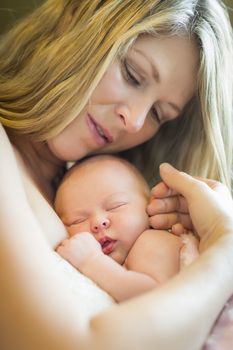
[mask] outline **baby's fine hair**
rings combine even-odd
[[[142,189],[146,197],[149,199],[150,195],[150,189],[149,185],[146,180],[138,169],[131,163],[125,159],[121,157],[116,155],[106,154],[101,154],[99,155],[94,155],[86,157],[71,166],[64,176],[60,184],[61,185],[82,167],[88,166],[88,164],[93,164],[101,162],[101,166],[105,161],[109,167],[110,165],[111,167],[111,161],[116,162],[117,162],[126,168],[132,175],[138,183],[140,183]]]

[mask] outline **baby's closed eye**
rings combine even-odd
[[[127,205],[129,203],[125,202],[115,202],[117,203],[112,203],[107,206],[106,209],[108,211],[114,211]]]
[[[80,218],[75,218],[75,219],[66,223],[66,226],[70,227],[76,225],[80,224],[86,221],[87,219],[87,217],[78,217]]]

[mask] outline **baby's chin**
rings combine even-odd
[[[113,251],[109,256],[119,264],[122,265],[124,265],[127,255],[125,254],[120,253],[116,251]]]

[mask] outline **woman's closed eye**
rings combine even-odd
[[[161,120],[158,112],[156,108],[154,107],[152,107],[151,110],[151,115],[154,120],[155,118],[155,120],[159,125],[161,122]]]
[[[134,86],[136,87],[140,87],[142,84],[138,75],[135,71],[125,59],[123,62],[123,75],[126,80],[129,84]],[[150,113],[153,118],[159,124],[161,123],[161,119],[157,110],[155,106],[153,106]]]
[[[140,87],[141,85],[140,79],[139,78],[134,70],[129,64],[126,60],[123,60],[122,65],[123,65],[122,69],[123,71],[123,75],[126,81],[131,85],[132,85],[136,87]]]

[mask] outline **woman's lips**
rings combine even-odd
[[[116,241],[116,240],[111,239],[110,237],[105,236],[103,237],[99,240],[99,242],[101,245],[103,253],[107,255],[111,254],[114,249]]]
[[[101,146],[105,146],[105,145],[113,142],[113,137],[109,134],[108,130],[104,128],[95,121],[92,116],[88,114],[87,118],[87,122],[89,129],[95,140],[97,144]]]

